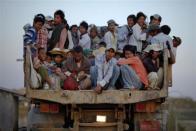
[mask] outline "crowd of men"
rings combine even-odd
[[[127,17],[127,25],[120,26],[112,19],[107,21],[107,26],[97,26],[93,24],[89,25],[86,21],[82,21],[79,25],[73,25],[69,27],[63,11],[58,9],[54,14],[54,18],[50,16],[45,16],[42,14],[37,14],[34,18],[33,25],[27,24],[24,27],[25,33],[23,37],[24,41],[24,55],[25,57],[26,47],[29,46],[33,60],[33,65],[35,70],[42,77],[42,83],[41,87],[45,89],[52,89],[79,90],[93,89],[98,93],[102,93],[102,90],[117,89],[129,89],[133,90],[140,89],[148,90],[153,89],[159,89],[162,87],[163,79],[163,51],[168,49],[168,59],[170,70],[172,64],[174,64],[176,60],[176,49],[181,43],[181,39],[173,35],[173,39],[169,36],[171,29],[168,25],[161,25],[162,17],[157,14],[150,16],[150,23],[146,23],[147,16],[142,12],[138,12],[137,15],[132,14]],[[172,74],[168,74],[168,80],[170,85],[172,84],[171,78]]]

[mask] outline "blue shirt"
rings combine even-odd
[[[118,61],[114,58],[113,58],[107,62],[106,59],[105,53],[104,55],[98,55],[95,60],[95,64],[98,68],[98,73],[97,84],[100,84],[103,88],[108,82],[109,84],[109,82],[111,78],[113,73],[113,69],[117,62]]]

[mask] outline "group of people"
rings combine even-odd
[[[46,89],[50,88],[54,89],[56,88],[70,90],[94,89],[97,93],[101,93],[102,90],[111,89],[129,89],[133,90],[138,89],[160,89],[163,81],[163,51],[168,49],[168,59],[169,65],[174,64],[176,59],[176,49],[181,43],[180,37],[173,36],[173,40],[169,35],[171,28],[167,25],[160,26],[162,18],[160,15],[156,14],[150,17],[150,23],[145,22],[147,16],[142,12],[137,13],[137,15],[129,15],[127,18],[127,25],[120,26],[112,19],[107,22],[108,26],[99,27],[93,24],[89,25],[86,21],[82,21],[79,26],[75,25],[69,26],[65,18],[64,12],[61,10],[57,10],[54,14],[54,18],[50,16],[45,16],[42,14],[37,14],[34,18],[33,25],[27,24],[24,27],[25,33],[23,37],[24,39],[24,52],[26,52],[26,47],[29,46],[31,50],[31,55],[33,59],[33,64],[34,68],[41,77],[43,86],[42,87]],[[171,85],[171,73],[168,77],[169,82]]]

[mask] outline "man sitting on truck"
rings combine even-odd
[[[49,84],[49,87],[53,88],[54,84],[52,81],[52,80],[49,76],[49,71],[47,66],[48,64],[46,61],[46,53],[44,48],[39,48],[38,51],[38,56],[34,58],[33,62],[34,66],[34,67],[36,70],[40,75],[42,79],[43,86],[46,86],[47,84],[47,88]]]
[[[125,58],[121,58],[117,63],[120,67],[121,74],[123,82],[123,88],[128,89],[134,90],[135,89],[142,89],[148,87],[148,82],[146,69],[145,68],[139,57],[135,55],[137,50],[136,47],[137,46],[127,45],[123,47],[123,54]]]
[[[88,59],[83,55],[83,48],[81,46],[77,46],[73,48],[73,56],[67,58],[67,59],[63,67],[62,66],[62,70],[67,77],[67,78],[71,78],[70,77],[76,81],[78,85],[78,89],[89,89],[91,85],[91,82],[89,76],[90,67],[90,63]],[[71,86],[70,88],[64,86],[64,90],[65,89],[71,90]],[[65,82],[67,81],[65,78]]]
[[[161,54],[160,50],[161,51],[162,50],[160,46],[160,44],[151,44],[153,45],[148,45],[147,49],[149,50],[148,55],[148,56],[143,59],[143,63],[146,69],[148,74],[148,78],[149,84],[148,89],[159,89],[158,85],[161,85],[158,83],[162,82],[160,80],[161,76],[160,78],[161,69],[159,64],[158,59]]]
[[[95,66],[92,66],[90,71],[91,77],[92,85],[96,92],[99,94],[101,93],[103,89],[114,89],[115,83],[118,78],[120,73],[119,68],[116,64],[117,61],[116,60],[114,57],[115,55],[115,50],[112,48],[108,48],[110,49],[107,49],[105,54],[101,54],[96,56],[95,61]]]

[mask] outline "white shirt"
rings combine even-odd
[[[166,42],[168,41],[170,45],[172,53],[174,54],[174,50],[172,38],[168,35],[165,34],[161,32],[162,33],[157,34],[157,35],[152,37],[151,42],[151,44],[160,44],[160,46],[162,49],[166,49],[167,47]],[[169,56],[167,57],[170,57],[169,52],[168,54]]]
[[[90,49],[91,47],[91,40],[87,32],[85,35],[84,33],[81,37],[81,39],[79,39],[79,45],[84,49]]]
[[[133,40],[132,45],[135,45],[137,47],[137,51],[140,52],[142,51],[142,41],[146,40],[146,33],[143,32],[139,24],[137,23],[132,27],[133,31]]]
[[[117,47],[117,33],[114,33],[114,37],[113,35],[109,30],[104,36],[104,42],[106,43],[106,47],[107,49],[112,48],[114,48],[116,51]]]
[[[173,53],[176,59],[177,48],[175,47],[173,47]]]

